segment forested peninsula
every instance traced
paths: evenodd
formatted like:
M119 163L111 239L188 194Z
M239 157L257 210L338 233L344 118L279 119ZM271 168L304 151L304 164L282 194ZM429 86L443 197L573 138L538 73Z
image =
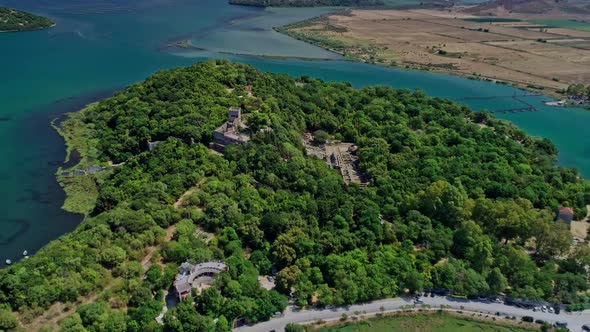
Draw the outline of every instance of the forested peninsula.
M35 30L47 28L55 25L55 22L50 19L14 9L0 6L0 32L13 32Z
M229 0L229 4L263 7L267 7L271 6L276 7L309 7L332 6L366 7L382 6L386 3L382 0Z
M68 190L69 195L95 195L84 222L73 232L53 241L32 257L0 271L0 329L34 330L44 327L69 331L228 331L235 318L251 324L266 319L285 308L290 293L299 306L343 305L415 292L434 287L450 289L460 295L506 294L511 297L569 303L586 302L590 246L573 246L566 224L555 221L555 210L561 206L573 207L578 217L585 215L590 196L590 186L574 169L555 166L557 151L551 142L528 136L517 128L486 113L477 113L449 100L429 97L420 91L398 90L382 86L355 89L346 83L331 83L312 78L265 73L247 65L218 60L160 72L70 116L61 128L71 147L84 155L78 168L97 163L100 171L79 174L64 182L64 172L59 175L67 190L80 184L89 190ZM210 287L186 300L164 314L160 324L156 321L180 264L222 260L228 267ZM370 180L366 186L348 182L325 161L307 153L309 143L318 148L328 140L357 145L358 171ZM209 149L215 130L226 121L229 107L241 107L250 138L246 144L226 145L223 154ZM275 290L261 287L259 275L274 275ZM314 141L303 144L312 133Z

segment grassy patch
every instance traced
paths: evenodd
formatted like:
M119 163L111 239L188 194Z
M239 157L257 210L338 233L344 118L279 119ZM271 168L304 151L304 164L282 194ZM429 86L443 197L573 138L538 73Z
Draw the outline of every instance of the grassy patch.
M394 331L398 332L423 331L446 332L464 332L481 331L494 332L507 331L516 332L537 331L534 329L499 323L475 320L461 318L447 314L441 313L433 314L401 315L374 318L353 323L351 322L328 327L324 327L313 330L319 332L385 332Z
M54 125L54 127L63 138L64 138L66 146L66 156L65 163L69 162L73 151L76 150L81 156L80 165L85 165L97 159L98 155L97 140L92 138L94 135L93 125L84 123L84 114L89 110L95 107L97 103L94 103L89 105L84 109L79 112L67 114L67 119L60 124L61 128Z
M463 54L464 53L456 52L449 52L441 49L437 51L436 54L444 57L455 58L462 58Z
M332 25L327 17L321 16L278 28L277 31L298 39L343 55L348 60L357 60L372 63L392 64L399 60L397 55L394 51L379 45L368 39L355 37L345 34L348 29L341 27Z
M66 194L66 198L62 207L65 210L74 213L87 214L94 208L98 194L97 184L94 175L85 175L87 176L63 177L58 181L63 188Z
M403 8L408 7L419 6L421 5L423 1L419 0L384 0L384 5L389 8Z
M98 154L97 141L94 137L94 129L92 124L86 124L83 119L86 111L96 106L92 103L79 112L67 114L67 119L57 125L54 120L51 124L65 140L66 148L66 154L65 163L71 163L74 156L80 160L72 167L60 167L57 172L57 180L66 193L66 198L62 207L65 210L74 213L86 214L94 208L98 194L98 188L97 184L103 181L112 172L104 171L92 175L70 176L63 176L62 172L67 171L71 172L76 169L84 169L89 166L99 164L97 161Z
M567 20L532 20L531 22L542 25L544 25L548 28L563 28L577 30L581 31L590 32L590 23L581 21L573 20Z
M465 18L461 20L472 22L481 23L498 23L517 22L521 22L521 20L519 19L506 18L490 17L480 17L476 18Z

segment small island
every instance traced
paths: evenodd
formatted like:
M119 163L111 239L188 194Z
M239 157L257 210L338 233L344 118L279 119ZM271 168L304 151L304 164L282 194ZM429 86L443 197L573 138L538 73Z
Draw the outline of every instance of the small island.
M48 18L6 7L0 6L0 32L15 32L36 30L48 28L54 26L55 22Z

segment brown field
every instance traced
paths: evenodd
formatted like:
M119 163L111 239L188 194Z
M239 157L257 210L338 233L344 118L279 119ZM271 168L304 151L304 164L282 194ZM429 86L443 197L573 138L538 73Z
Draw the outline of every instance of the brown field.
M545 26L537 24L536 24L528 22L524 22L520 21L522 22L497 22L491 23L496 26L523 28L528 28L532 29L536 28L538 29Z
M590 38L590 32L576 30L560 28L549 28L548 30L547 28L547 33L563 36L573 37Z
M314 43L329 48L334 44L328 41L337 41L344 45L337 49L341 53L366 61L388 64L392 62L401 65L507 82L524 87L540 86L551 91L564 89L571 83L590 82L590 51L583 48L590 45L590 33L566 29L542 29L529 22L507 22L481 23L462 20L473 16L456 12L429 10L354 10L347 15L333 15L313 21L304 27L289 28L289 32L304 39L308 36L313 37Z
M528 52L543 57L549 57L563 61L567 64L571 63L574 64L590 64L590 52L585 50L567 47L554 43L541 43L530 40L518 40L520 41L498 42L491 42L487 44L514 50L520 52Z

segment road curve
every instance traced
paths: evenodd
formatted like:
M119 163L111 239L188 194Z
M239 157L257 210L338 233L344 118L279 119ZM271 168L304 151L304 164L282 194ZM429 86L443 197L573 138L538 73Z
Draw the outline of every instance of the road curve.
M283 331L288 323L309 323L321 320L328 321L339 320L344 313L349 316L372 315L379 313L389 313L399 311L405 306L413 304L413 299L394 298L375 301L366 303L331 309L320 309L300 310L290 305L282 316L250 326L243 326L232 330L238 332L266 332L274 330L278 332ZM570 331L582 331L582 325L590 323L590 313L586 312L580 313L566 313L562 311L559 315L548 313L539 312L498 303L463 300L456 301L450 298L438 297L422 297L422 301L433 309L440 308L444 306L449 309L477 312L494 315L499 312L501 317L510 316L516 316L518 321L524 316L532 316L535 320L540 319L552 323L559 321L567 322Z

